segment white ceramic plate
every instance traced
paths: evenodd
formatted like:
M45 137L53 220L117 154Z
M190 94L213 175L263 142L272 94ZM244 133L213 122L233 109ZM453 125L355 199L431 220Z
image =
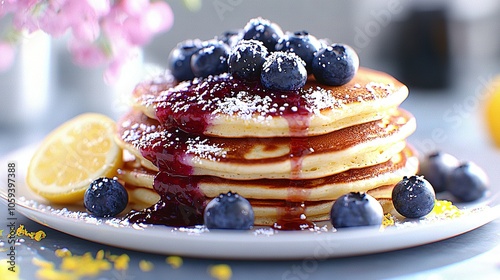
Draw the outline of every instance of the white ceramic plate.
M272 230L267 228L261 228L250 231L208 231L202 227L194 228L175 228L163 226L147 226L131 225L116 219L97 219L90 216L81 208L66 208L50 205L30 192L24 181L26 169L34 147L28 147L7 156L0 160L0 164L4 169L0 175L0 194L2 202L6 202L7 162L16 162L16 184L17 212L43 225L80 238L103 244L141 251L155 253L197 257L244 259L291 259L337 257L351 256L388 251L417 246L442 240L473 230L493 220L500 216L500 190L493 189L488 199L474 205L468 205L460 217L452 219L435 219L407 222L383 229L375 228L354 228L335 231L326 225L314 231L293 232Z

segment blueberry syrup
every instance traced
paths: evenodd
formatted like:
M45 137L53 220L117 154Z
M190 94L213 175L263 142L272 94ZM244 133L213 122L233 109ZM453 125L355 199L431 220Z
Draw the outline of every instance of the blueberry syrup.
M203 212L206 205L206 196L198 189L198 178L194 176L178 176L160 171L156 176L154 182L154 190L160 195L161 199L155 204L141 211L131 213L127 218L130 222L139 223L162 224L172 226L187 226L203 224Z
M184 163L185 156L185 152L187 149L187 143L189 139L189 135L180 131L175 128L164 128L164 129L149 135L145 138L143 138L138 146L143 156L150 161L162 171L172 174L182 175L187 176L192 174L192 167Z
M127 218L130 222L140 223L163 224L171 226L187 226L203 224L203 211L206 205L207 198L199 189L198 184L200 177L192 176L192 167L183 163L189 135L175 128L162 128L140 139L138 146L143 156L155 164L160 170L155 177L154 182L154 189L160 196L160 200L152 206L141 211L131 213Z
M309 125L310 113L302 103L302 99L297 95L289 95L294 97L291 101L297 109L294 115L285 115L288 123L291 136L290 143L290 151L291 173L288 189L288 196L283 209L279 209L277 221L274 223L273 228L281 230L302 230L310 228L314 226L313 222L308 221L305 212L305 201L309 194L309 190L303 188L297 181L301 178L302 164L304 157L313 152L309 143L309 138L306 136Z

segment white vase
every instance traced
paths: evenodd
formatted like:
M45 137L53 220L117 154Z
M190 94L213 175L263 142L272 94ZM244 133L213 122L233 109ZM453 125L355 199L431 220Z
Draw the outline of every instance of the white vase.
M31 34L23 36L18 48L15 61L12 68L0 74L0 90L1 94L0 107L0 124L4 126L12 126L23 125L35 121L42 115L46 113L49 105L51 96L50 92L51 58L51 41L49 36L42 32L36 32Z

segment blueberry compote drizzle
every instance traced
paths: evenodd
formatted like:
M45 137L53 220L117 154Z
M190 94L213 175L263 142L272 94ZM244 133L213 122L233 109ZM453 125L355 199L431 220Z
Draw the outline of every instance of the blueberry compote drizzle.
M301 178L302 166L302 162L304 157L312 152L309 143L309 138L306 137L309 125L310 113L302 103L303 99L297 94L289 94L290 102L295 103L296 110L295 114L285 115L288 123L291 136L290 143L290 151L291 173L288 189L288 193L284 209L278 213L278 220L274 223L273 228L283 230L303 230L315 226L312 222L308 221L305 212L305 200L309 194L309 190L302 188L296 181Z
M153 162L161 170L157 174L154 180L154 189L160 196L160 200L152 206L141 211L131 213L127 218L132 222L139 223L162 224L173 226L185 226L203 224L203 211L206 205L206 197L198 188L199 177L195 176L189 176L192 172L192 168L184 163L184 153L189 135L173 127L162 129L155 137L143 140L140 146L141 153L147 159Z
M172 174L188 176L192 174L192 167L186 164L184 159L186 158L187 143L192 140L190 135L176 128L162 128L162 130L152 137L143 140L143 141L140 145L141 154L150 161L162 171Z
M170 90L166 91L157 107L156 115L162 125L171 128L163 130L160 135L141 147L141 152L147 159L155 159L160 171L154 179L154 188L161 198L159 202L145 210L133 213L128 216L130 221L175 226L189 226L203 223L203 212L207 199L198 187L200 176L192 176L192 168L184 163L184 155L179 153L186 141L182 135L203 135L216 114L237 114L241 117L269 116L274 117L283 117L288 121L291 138L290 144L291 176L285 209L279 212L279 217L273 228L284 230L295 230L306 229L314 225L305 216L305 201L309 192L298 186L297 181L301 176L303 157L312 152L308 142L307 133L311 112L306 101L303 97L303 89L288 91L271 90L263 87L259 81L240 81L225 73L218 76L211 76L205 79L195 79ZM251 105L244 108L230 106L234 100L245 99L245 103Z
M198 178L194 176L178 176L160 171L156 176L154 180L154 189L162 198L154 205L141 211L131 213L128 217L129 221L136 223L140 223L163 224L173 226L185 226L203 224L203 211L206 205L206 196L198 189Z

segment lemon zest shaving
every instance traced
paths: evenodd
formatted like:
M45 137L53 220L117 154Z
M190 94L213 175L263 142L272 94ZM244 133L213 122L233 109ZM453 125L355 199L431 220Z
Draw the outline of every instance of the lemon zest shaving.
M435 203L434 207L430 213L430 215L434 215L446 218L456 218L462 215L462 213L460 209L454 205L451 201L443 200L436 200Z
M209 274L214 278L218 280L227 280L231 279L232 275L232 271L230 266L226 264L217 264L219 265L214 265L209 267Z
M395 223L394 216L393 217L390 213L386 213L388 214L385 214L382 221L382 225L383 227L394 226Z
M116 270L123 271L128 269L129 265L130 258L127 254L123 254L121 255L116 257L114 261L114 267Z
M172 268L176 269L183 265L183 259L181 257L177 256L170 256L166 258L166 263L170 265Z
M88 252L81 256L76 256L64 258L63 259L60 267L64 270L66 267L71 269L65 269L67 270L72 270L81 276L96 276L103 271L111 269L111 263L108 261L101 258L101 253L103 256L103 252L99 251L96 255L96 258L93 258L91 253Z
M139 263L139 267L141 271L145 272L149 272L150 271L154 268L154 264L151 262L145 260L141 260Z
M73 256L72 255L71 251L66 248L61 248L63 249L59 249L55 250L55 255L60 258L69 257Z
M40 230L36 232L29 232L22 223L17 229L16 231L16 235L20 237L23 236L29 237L31 239L36 241L40 241L46 237L46 233L42 230Z
M90 277L95 277L103 272L113 269L123 272L128 269L130 258L127 254L113 255L106 251L100 250L93 256L91 252L87 252L82 255L74 255L71 251L66 248L56 249L54 253L58 257L62 259L58 269L53 262L52 262L34 258L31 262L40 269L37 272L37 277L43 280L47 279L54 280L72 280ZM152 269L153 265L150 262L149 265Z
M103 260L105 255L105 254L103 250L99 250L96 254L96 255L95 259L98 260Z

